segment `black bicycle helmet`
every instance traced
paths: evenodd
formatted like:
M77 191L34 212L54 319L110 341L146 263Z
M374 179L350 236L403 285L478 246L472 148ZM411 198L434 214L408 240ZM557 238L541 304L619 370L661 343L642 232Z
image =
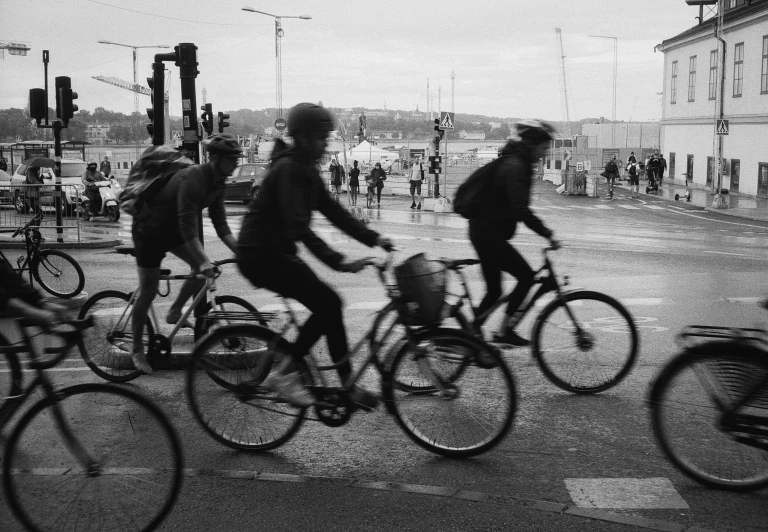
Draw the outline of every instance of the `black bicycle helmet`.
M531 144L539 144L545 142L553 141L556 132L555 128L546 121L535 119L519 121L514 125L518 136L524 141Z
M228 134L215 134L205 139L202 144L205 150L213 154L217 154L227 156L239 156L242 154L242 150L236 138Z
M287 120L287 127L291 135L294 136L299 132L305 132L322 131L329 132L335 130L335 122L333 117L329 111L323 107L315 104L304 102L294 106L289 113Z

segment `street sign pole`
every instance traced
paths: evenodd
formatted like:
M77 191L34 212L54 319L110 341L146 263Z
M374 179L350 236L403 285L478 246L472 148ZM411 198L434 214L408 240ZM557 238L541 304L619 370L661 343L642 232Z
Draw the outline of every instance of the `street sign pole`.
M448 144L448 131L446 131L444 137L444 152L445 162L442 167L444 176L444 194L446 198L448 198L447 177L447 168L449 163Z

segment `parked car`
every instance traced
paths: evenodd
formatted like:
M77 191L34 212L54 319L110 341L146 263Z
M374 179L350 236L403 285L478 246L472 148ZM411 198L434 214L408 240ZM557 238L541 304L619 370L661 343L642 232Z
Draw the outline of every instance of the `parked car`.
M249 203L258 191L266 173L267 163L245 163L236 168L232 175L226 181L225 201L241 201L244 203Z
M13 199L13 195L11 185L11 175L4 171L0 170L0 205L6 205L13 206L14 202Z
M71 159L62 159L61 168L62 200L65 208L64 212L70 214L76 212L78 198L83 192L82 176L86 170L86 161ZM25 193L29 188L18 186L26 183L27 165L20 164L11 177L10 183L14 206L19 213L27 213L30 209L30 202ZM52 168L42 168L40 173L45 186L40 188L40 207L53 207L54 201L55 174Z

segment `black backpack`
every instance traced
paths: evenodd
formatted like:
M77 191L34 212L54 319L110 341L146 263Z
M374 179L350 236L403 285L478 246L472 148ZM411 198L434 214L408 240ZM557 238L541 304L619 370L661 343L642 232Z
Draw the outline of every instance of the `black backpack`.
M500 157L474 171L459 187L456 192L454 199L454 211L467 219L473 219L481 212L486 202L495 171L504 157Z

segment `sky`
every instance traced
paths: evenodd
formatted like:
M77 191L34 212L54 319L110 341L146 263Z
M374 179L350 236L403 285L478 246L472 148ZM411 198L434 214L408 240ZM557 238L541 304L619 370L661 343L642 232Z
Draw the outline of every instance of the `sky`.
M359 0L205 0L42 0L28 1L0 0L0 42L20 41L32 48L26 57L8 55L0 63L0 109L27 107L29 88L44 87L42 50L50 50L49 86L57 75L70 75L80 109L93 110L98 107L130 114L135 106L132 92L91 79L98 74L133 81L132 48L97 43L100 39L135 46L192 42L198 46L197 103L201 106L203 88L216 111L274 108L276 100L275 18L242 10L243 6L285 17L307 15L311 20L282 18L282 97L284 109L302 101L321 102L326 106L378 109L427 110L427 82L429 78L431 109L500 117L537 117L557 121L565 118L561 64L555 28L562 28L570 120L602 116L612 118L614 39L594 38L590 35L615 36L618 53L616 119L630 121L659 120L661 112L663 56L654 46L696 24L697 9L680 0ZM173 50L138 49L138 81L146 86L154 54ZM178 68L171 63L171 115L181 116ZM139 96L140 112L151 105L148 96ZM452 102L451 72L455 73Z

